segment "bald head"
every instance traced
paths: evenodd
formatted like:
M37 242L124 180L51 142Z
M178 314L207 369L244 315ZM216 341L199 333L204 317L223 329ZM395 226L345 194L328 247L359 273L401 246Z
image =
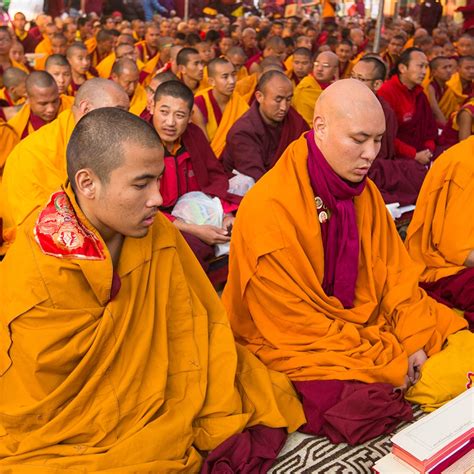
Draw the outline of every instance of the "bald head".
M111 79L119 85L120 85L130 98L133 96L137 87L139 79L139 71L135 61L128 58L123 58L116 61L112 69L111 75Z
M50 122L56 118L59 111L60 104L59 91L55 80L48 72L42 71L34 71L26 78L26 90L27 96L32 113L39 117L46 122Z
M124 90L119 85L112 81L101 78L94 78L85 82L79 89L75 97L74 104L72 109L76 122L86 114L93 110L106 107L111 107L128 110L130 102L128 97Z
M319 82L326 83L332 82L337 76L338 72L338 68L339 60L337 55L331 51L323 51L317 56L313 66L313 73L315 77Z
M27 73L20 69L15 67L9 67L3 74L3 83L6 88L16 87L21 84L25 84L27 77Z
M44 89L53 88L57 87L54 78L48 73L44 71L35 71L28 75L26 82L26 89L28 96L34 94L34 91L38 89Z
M380 149L380 144L385 128L385 117L380 103L373 92L361 82L353 79L345 79L336 82L323 91L316 104L313 119L315 141L331 168L342 178L354 183L362 181L366 176ZM346 99L350 96L351 100Z

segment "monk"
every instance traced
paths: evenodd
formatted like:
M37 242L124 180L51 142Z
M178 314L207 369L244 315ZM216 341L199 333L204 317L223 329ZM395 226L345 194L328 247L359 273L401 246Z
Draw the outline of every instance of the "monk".
M463 33L459 38L456 44L456 51L460 57L467 56L474 56L474 40L473 36L469 33Z
M67 94L72 78L72 74L71 67L68 61L65 56L58 54L54 54L49 56L45 64L45 69L54 79L58 87L59 94Z
M135 62L140 71L145 65L138 59L138 55L136 50L133 44L125 43L118 43L113 52L108 56L98 65L96 69L98 73L99 77L106 78L106 79L110 78L112 68L116 60L123 58L129 58Z
M351 74L354 63L351 61L353 52L353 46L351 41L347 39L342 39L338 44L336 48L336 55L338 56L339 64L339 70L338 77L342 79L351 77Z
M377 96L384 112L386 129L381 142L380 150L369 171L368 176L376 185L381 193L384 200L387 204L398 202L402 206L415 204L420 189L427 171L426 167L415 160L409 160L397 157L395 149L395 139L397 135L398 128L397 117L391 107L382 97ZM366 55L355 64L352 71L352 78L360 80L364 84L376 95L385 79L387 71L385 63L379 57L372 55Z
M445 126L450 115L456 111L464 101L464 96L457 93L447 84L453 73L453 64L451 58L441 56L433 59L430 63L430 71L431 79L428 85L425 89L435 119L439 129Z
M248 71L244 66L247 58L242 48L238 46L231 46L224 55L233 65L236 72L236 77L237 81L249 76L248 75Z
M233 213L237 208L241 198L228 193L229 183L221 163L216 158L203 133L198 127L190 122L194 99L191 90L178 81L166 81L158 86L155 93L153 115L153 124L165 147L165 170L161 182L163 201L161 209L182 233L205 271L209 269L210 263L215 257L215 245L227 243L230 239L228 228L232 226L234 220ZM181 196L191 191L200 191L210 196L219 198L224 211L222 226L202 225L186 222L172 215L173 208Z
M178 75L185 85L191 89L195 93L197 92L200 86L203 76L204 65L197 50L193 48L182 48L179 52L178 51L176 62L178 69Z
M145 64L152 59L159 53L160 37L160 31L158 26L154 23L147 23L145 29L144 40L140 41L136 44L136 48L138 52L138 58Z
M296 37L294 44L295 48L295 50L299 48L305 48L311 51L312 51L312 44L311 40L308 36L302 35ZM293 54L289 55L284 62L284 65L287 70L289 70L293 68L294 51L293 50Z
M0 107L10 107L19 105L24 103L26 98L26 85L27 74L21 69L14 67L12 67L7 69L3 75L3 81L4 87L0 91Z
M47 56L52 54L51 45L51 40L53 35L58 32L55 24L51 22L47 24L46 23L43 34L43 38L38 44L35 48L35 54L43 54Z
M226 58L215 58L208 66L209 82L211 88L197 94L194 107L193 116L193 122L201 128L208 139L217 158L221 157L225 144L227 133L231 127L249 108L245 100L238 94L234 92L236 81L235 71L233 65Z
M93 77L89 71L91 67L91 59L86 47L83 43L77 42L68 48L66 57L71 67L72 78L70 86L68 91L69 95L74 96L81 85L89 79Z
M418 272L399 237L378 190L366 176L378 153L385 128L383 110L374 94L361 82L351 79L336 81L324 91L316 104L312 130L291 144L275 166L254 186L241 203L232 233L228 282L224 290L223 299L237 341L245 345L270 368L287 374L300 394L308 421L302 431L327 435L334 442L359 443L393 429L400 420L411 418L411 407L404 402L402 394L392 389L415 383L427 358L439 352L448 335L466 327L466 322L449 308L434 301L418 288Z
M313 71L299 83L295 90L293 98L293 106L298 113L305 119L309 126L311 126L313 114L314 106L319 97L324 89L330 85L337 77L338 73L338 58L336 54L330 51L324 51L317 56L313 66Z
M286 438L287 429L293 432L304 420L301 405L284 375L269 371L243 347L236 346L223 307L178 230L157 211L162 202L159 182L164 170L163 148L156 132L139 118L120 109L104 108L90 112L77 124L67 147L68 183L56 190L37 214L27 220L0 268L1 301L14 302L1 306L0 410L1 416L0 466L2 470L20 469L26 472L82 469L88 472L114 470L124 472L199 472L203 463L204 472L212 472L215 465L235 473L242 462L253 464L261 473L267 471ZM248 453L267 451L263 458Z
M115 45L116 37L113 31L105 29L101 29L96 36L85 42L87 50L90 55L91 61L91 66L95 68L101 61L111 53Z
M410 256L421 265L423 270L420 276L420 285L435 299L464 312L464 316L469 322L471 329L474 328L474 208L472 204L474 197L474 135L449 149L437 159L428 173L419 196L416 209L408 230L406 245Z
M396 155L402 158L413 159L426 166L432 160L435 149L435 140L437 136L437 126L430 105L421 85L424 79L428 65L427 58L423 52L415 48L408 48L401 54L396 70L392 71L393 75L380 87L378 94L389 103L396 114L398 123L398 130L395 145Z
M474 88L473 84L474 80L474 56L465 56L458 58L458 69L456 73L452 75L451 79L446 84L455 91L457 95L463 96L465 100L467 100L474 95Z
M147 96L144 87L139 84L139 71L135 61L128 58L122 58L115 63L112 69L111 76L111 80L117 83L127 94L130 100L130 112L136 115L140 115L146 108L147 102Z
M242 48L244 51L247 58L255 57L259 52L257 41L257 34L254 28L248 27L243 29L240 39Z
M65 154L69 138L76 123L85 115L92 110L103 107L115 107L127 110L129 106L129 100L124 91L114 82L103 79L91 79L81 87L75 98L72 108L61 113L56 120L46 125L22 141L8 157L4 172L3 193L0 200L4 203L4 232L8 233L8 241L13 242L15 235L15 229L33 212L43 205L48 198L67 178Z
M51 38L50 43L51 46L49 50L50 52L42 57L37 59L35 62L35 70L45 70L45 64L47 60L50 55L57 54L65 56L67 51L68 46L66 37L61 33L54 33Z
M290 81L282 71L272 70L262 75L257 86L256 98L249 110L236 121L227 134L226 146L223 155L223 164L226 171L230 174L234 170L257 181L274 166L288 145L308 129L306 122L291 106L293 87Z
M287 75L290 79L295 87L313 70L312 54L309 48L301 47L295 49L293 53L293 57L291 69L287 70Z
M0 87L3 87L3 82L2 77L4 73L7 69L11 67L15 67L23 70L27 73L29 72L27 68L23 65L11 59L9 55L12 44L12 39L8 28L4 26L0 26Z
M388 43L386 51L381 55L385 62L387 63L389 72L393 69L398 61L399 57L403 50L404 45L406 41L405 35L398 34L393 36Z
M154 76L146 87L145 89L147 101L146 103L146 107L140 115L141 118L150 123L152 123L153 117L154 101L154 97L157 87L161 84L168 81L175 80L179 80L176 75L171 72L171 70L167 70Z
M249 58L245 65L249 73L252 74L260 71L259 64L261 60L271 56L279 59L282 64L286 58L286 46L284 41L281 37L277 36L272 36L266 40L264 48L262 52L255 55Z
M28 76L26 80L26 89L27 101L13 118L9 120L9 124L13 127L20 138L23 139L46 124L54 120L60 112L71 107L72 103L72 99L64 95L60 96L55 80L51 75L44 71L35 71Z

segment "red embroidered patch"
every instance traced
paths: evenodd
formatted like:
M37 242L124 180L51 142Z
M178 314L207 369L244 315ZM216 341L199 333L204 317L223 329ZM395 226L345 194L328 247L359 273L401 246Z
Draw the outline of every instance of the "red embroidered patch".
M470 389L473 385L473 380L474 374L473 372L469 372L467 373L467 377L468 383L466 385L466 389Z
M58 191L52 195L50 201L40 213L34 229L35 239L45 254L62 258L74 258L94 260L101 260L105 259L105 255L103 251L103 246L100 240L78 220L77 216L70 202L68 197L64 191Z

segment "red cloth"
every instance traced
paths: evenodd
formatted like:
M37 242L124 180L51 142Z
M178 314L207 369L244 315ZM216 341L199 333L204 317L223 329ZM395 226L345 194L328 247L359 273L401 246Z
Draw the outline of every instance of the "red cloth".
M257 62L258 63L260 62L263 57L263 53L262 52L258 52L247 60L244 65L248 71L249 71L252 64Z
M382 139L381 147L376 159L369 170L369 178L374 181L381 193L384 200L387 204L397 202L402 206L415 203L422 184L427 172L427 167L414 160L399 158L396 157L395 143L398 127L396 115L390 105L383 98L378 97L384 112L386 124L386 130Z
M397 137L395 141L395 146L398 157L410 158L414 158L417 152L428 148L433 152L435 148L435 142L437 135L437 129L435 120L427 98L421 86L416 86L411 90L401 83L397 75L394 75L382 85L377 94L387 101L394 111L397 117L398 127Z
M464 317L468 320L470 330L474 332L474 268L466 268L456 274L442 278L435 282L421 282L420 286L426 290L429 295L438 301L448 306L464 311Z
M392 432L401 421L410 421L413 417L411 406L404 400L403 395L400 391L395 391L390 384L378 383L367 384L362 382L333 380L323 381L309 381L293 382L296 390L301 397L307 421L299 431L310 434L327 436L334 443L347 443L351 445L359 444L383 434Z
M322 287L327 295L337 297L345 308L352 308L355 296L355 287L358 275L359 253L359 236L353 198L361 194L365 187L366 182L365 178L359 183L350 183L344 180L334 172L315 143L313 129L305 135L308 145L308 169L311 185L315 196L319 196L322 201L331 214L327 221L321 223L321 228L324 251L324 275Z
M210 453L202 467L201 474L264 474L270 469L279 452L283 446L287 436L285 429L281 428L272 428L259 425L248 428L241 433L233 436L225 441Z
M259 111L259 105L256 100L247 112L238 119L228 132L226 142L226 146L222 155L222 161L226 172L231 173L234 168L241 173L251 177L256 181L274 166L289 144L309 129L306 122L292 107L282 123L274 127L265 123Z

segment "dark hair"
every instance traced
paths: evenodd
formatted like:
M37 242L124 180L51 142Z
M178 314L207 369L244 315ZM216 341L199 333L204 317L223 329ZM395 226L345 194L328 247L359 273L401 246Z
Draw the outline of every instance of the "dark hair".
M256 91L264 92L265 87L273 78L278 77L289 82L291 85L291 82L284 72L277 70L272 70L265 72L260 78L256 87Z
M189 57L192 55L199 55L199 52L194 48L193 48L186 47L181 49L179 53L177 55L176 61L178 66L181 65L186 66L189 61Z
M418 48L412 47L403 51L400 56L398 60L391 71L389 77L393 77L395 75L399 75L399 65L403 64L404 65L408 67L410 62L412 53L417 52L423 53L424 54L422 50Z
M368 63L374 65L375 75L374 80L380 80L385 81L387 73L387 67L384 61L378 56L371 54L366 55L360 59L360 62Z
M154 101L155 103L159 100L164 96L170 96L176 98L181 99L185 101L191 113L194 103L194 95L190 88L180 81L176 80L171 80L162 83L158 86L155 92L154 97Z

